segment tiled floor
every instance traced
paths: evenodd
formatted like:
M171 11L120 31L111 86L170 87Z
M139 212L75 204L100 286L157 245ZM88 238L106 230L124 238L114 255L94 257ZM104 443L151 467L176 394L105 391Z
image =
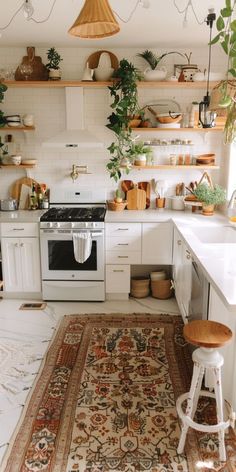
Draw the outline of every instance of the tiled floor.
M20 416L24 403L36 377L43 356L50 342L52 336L60 318L67 314L100 313L161 313L178 314L179 312L175 299L165 300L157 300L151 297L143 299L132 299L125 301L87 302L48 302L44 310L31 310L23 311L18 309L24 300L0 300L0 463ZM2 472L0 464L0 472Z

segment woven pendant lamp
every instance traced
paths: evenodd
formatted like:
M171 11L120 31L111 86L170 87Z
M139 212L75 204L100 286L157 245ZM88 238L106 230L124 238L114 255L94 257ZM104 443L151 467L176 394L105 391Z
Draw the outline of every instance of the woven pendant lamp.
M114 16L110 6L107 0L85 0L84 5L79 15L72 26L68 31L69 34L83 38L91 39L95 38L101 38L113 35L120 31L119 25Z

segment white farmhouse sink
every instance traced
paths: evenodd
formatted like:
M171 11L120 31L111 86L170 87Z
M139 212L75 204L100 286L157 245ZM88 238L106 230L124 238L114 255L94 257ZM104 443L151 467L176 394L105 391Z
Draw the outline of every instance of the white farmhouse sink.
M236 244L236 230L233 228L227 226L223 226L221 227L203 227L193 228L193 232L198 239L203 243L212 244Z

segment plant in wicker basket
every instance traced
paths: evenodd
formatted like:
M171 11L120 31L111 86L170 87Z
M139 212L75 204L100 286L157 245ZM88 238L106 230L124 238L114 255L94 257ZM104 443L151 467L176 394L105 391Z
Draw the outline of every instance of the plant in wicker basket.
M216 25L218 32L216 36L212 39L211 44L219 43L227 56L227 61L226 80L221 81L212 92L213 96L216 90L219 96L218 103L211 110L225 110L226 119L224 131L224 139L225 143L232 143L236 136L236 129L235 125L236 121L236 82L229 77L236 78L236 21L235 17L236 9L236 0L224 0L223 8L220 10L220 14L216 21Z

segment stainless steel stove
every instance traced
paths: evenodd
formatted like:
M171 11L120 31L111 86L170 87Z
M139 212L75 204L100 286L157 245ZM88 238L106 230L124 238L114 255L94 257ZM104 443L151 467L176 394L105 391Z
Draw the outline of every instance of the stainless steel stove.
M43 300L66 300L101 301L105 299L104 269L104 224L106 209L104 191L92 191L72 185L68 188L52 188L50 194L50 209L40 218L40 234ZM75 241L76 235L79 240L85 238L91 239L91 251L89 257L83 262L76 262Z

